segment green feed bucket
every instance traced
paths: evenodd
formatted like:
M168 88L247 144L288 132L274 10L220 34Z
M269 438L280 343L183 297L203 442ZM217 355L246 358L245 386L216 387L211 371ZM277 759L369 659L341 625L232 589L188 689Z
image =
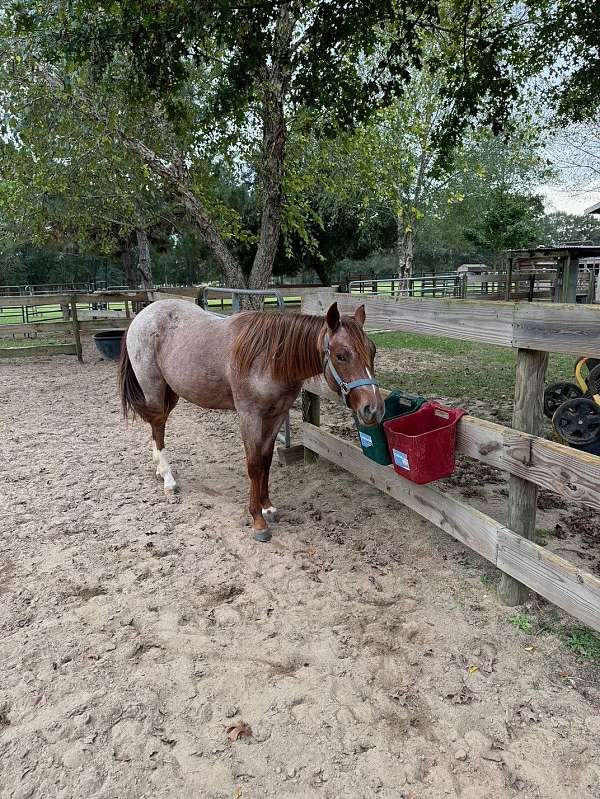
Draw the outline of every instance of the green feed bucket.
M361 447L365 456L382 465L387 465L391 464L388 445L383 426L383 422L411 413L419 409L426 400L421 396L412 394L396 389L390 393L384 402L385 412L382 422L377 425L368 427L360 424L355 417L355 423L359 436Z

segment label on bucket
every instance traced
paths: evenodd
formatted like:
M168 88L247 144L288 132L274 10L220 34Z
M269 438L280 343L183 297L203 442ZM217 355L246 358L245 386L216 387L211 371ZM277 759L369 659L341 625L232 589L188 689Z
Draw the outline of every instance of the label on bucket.
M393 455L394 463L398 466L406 470L410 470L409 462L408 457L406 454L395 449L393 449Z
M373 446L373 442L371 436L363 432L359 431L359 435L362 447L369 447Z

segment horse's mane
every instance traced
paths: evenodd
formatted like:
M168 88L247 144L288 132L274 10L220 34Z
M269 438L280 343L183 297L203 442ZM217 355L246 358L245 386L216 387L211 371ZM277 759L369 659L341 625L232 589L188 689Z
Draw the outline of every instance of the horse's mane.
M319 374L323 369L322 353L319 341L321 333L324 329L325 321L324 317L295 313L273 313L247 312L236 315L235 320L238 331L234 346L234 361L241 376L248 375L256 359L260 357L265 365L270 365L270 372L273 378L289 384ZM360 325L352 317L343 317L342 324L350 335L360 357L369 363L369 354Z

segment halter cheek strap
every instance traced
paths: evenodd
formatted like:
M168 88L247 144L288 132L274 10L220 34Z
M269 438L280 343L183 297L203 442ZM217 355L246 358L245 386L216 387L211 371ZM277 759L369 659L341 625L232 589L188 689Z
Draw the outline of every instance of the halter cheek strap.
M374 378L363 378L349 382L345 382L339 374L332 361L328 334L325 334L323 341L324 347L324 351L323 374L326 376L328 368L339 389L342 397L347 405L347 399L349 394L353 389L364 386L374 386L378 387L379 383Z

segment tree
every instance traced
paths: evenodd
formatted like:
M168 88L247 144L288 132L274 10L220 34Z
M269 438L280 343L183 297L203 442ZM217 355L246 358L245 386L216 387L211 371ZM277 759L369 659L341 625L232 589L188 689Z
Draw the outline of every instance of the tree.
M91 139L72 116L57 108L48 94L41 93L20 114L18 135L8 135L0 145L0 165L4 178L0 192L0 236L18 242L58 245L109 255L120 254L128 286L134 288L140 281L145 288L153 285L148 240L166 227L173 227L175 215L162 186L146 168L125 151L115 150L106 138ZM137 248L137 266L133 260L133 251Z
M593 195L600 192L600 118L579 123L554 132L550 139L548 149L558 175L557 183L573 195Z
M12 2L2 20L4 53L3 82L17 128L23 101L33 104L41 86L50 91L57 105L74 114L90 139L103 135L138 158L179 197L229 284L263 287L269 280L280 237L284 207L285 160L288 122L299 108L307 107L331 125L354 125L401 94L424 57L420 35L440 25L440 4L432 0L377 1L311 0L266 3L249 1L242 7L220 0L209 0L201 5L189 0L164 0L151 4L137 0L116 0L108 5L87 0L57 0L48 7ZM452 105L451 119L440 137L440 148L449 147L487 96L487 121L498 123L512 98L512 75L502 58L513 24L497 11L498 3L447 0L451 13L443 15L451 40L461 43L461 58L446 72L445 96ZM229 245L240 231L236 215L214 199L211 183L216 159L241 159L254 171L255 191L261 206L260 234L248 278Z
M600 246L600 220L595 216L582 216L560 212L544 215L541 221L541 243L548 245L569 242L590 242Z
M521 194L497 189L492 193L489 205L481 215L476 226L465 229L465 237L477 245L495 253L497 262L504 258L502 254L504 250L535 246L541 234L541 219L543 215L543 202L539 196Z

